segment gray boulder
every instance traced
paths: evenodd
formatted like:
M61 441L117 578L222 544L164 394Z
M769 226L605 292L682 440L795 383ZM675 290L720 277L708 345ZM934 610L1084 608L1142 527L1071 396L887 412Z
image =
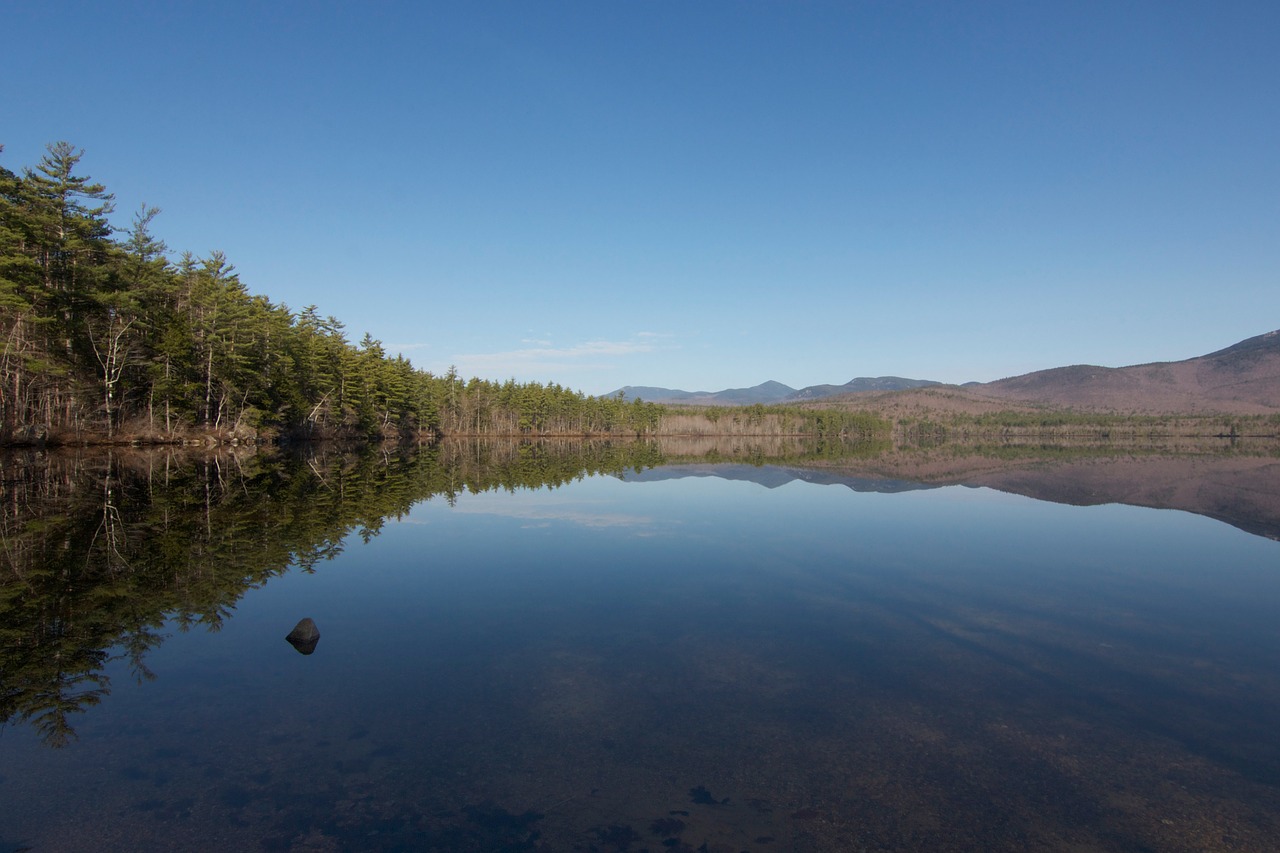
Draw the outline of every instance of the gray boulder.
M314 652L320 638L320 633L315 623L310 617L301 619L285 639L301 654L308 655Z

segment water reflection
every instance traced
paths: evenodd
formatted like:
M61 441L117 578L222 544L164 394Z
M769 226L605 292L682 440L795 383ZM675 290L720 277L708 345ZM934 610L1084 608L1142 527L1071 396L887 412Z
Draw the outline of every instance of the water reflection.
M632 477L654 481L695 475L747 480L772 488L794 481L840 485L859 491L896 492L958 485L989 488L1051 502L1080 506L1119 504L1186 511L1225 522L1253 534L1280 540L1280 449L1274 441L1206 440L1183 439L1160 444L1104 443L1065 445L1018 443L987 445L953 443L927 447L910 447L846 456L835 454L808 457L797 464L734 464L723 461L688 461L688 456L670 454L673 464Z
M7 718L32 722L0 739L0 800L13 804L0 847L131 849L764 850L928 849L1263 850L1280 831L1280 765L1276 545L1201 518L1125 507L1077 510L993 492L932 488L949 477L1028 471L1024 457L1001 469L987 452L915 457L886 450L836 462L827 449L788 446L761 467L762 447L715 448L712 468L668 446L462 445L356 456L76 457L6 461L3 693ZM1265 483L1275 457L1228 453L1207 480ZM326 642L305 660L279 640L304 615L323 628ZM1100 463L1097 455L1036 462L1046 473ZM1127 453L1107 458L1138 480Z
M109 694L111 680L102 672L110 659L127 659L131 678L139 682L153 679L145 658L165 637L161 629L218 631L246 593L296 566L306 573L341 554L350 535L368 543L390 519L401 519L414 503L438 497L452 504L460 493L560 485L593 473L636 470L661 458L654 446L595 443L556 446L511 443L430 448L366 448L355 454L317 447L300 454L258 452L241 448L219 453L185 453L173 449L53 453L28 452L0 455L0 538L4 545L0 576L0 721L29 720L49 746L63 747L75 737L74 718Z

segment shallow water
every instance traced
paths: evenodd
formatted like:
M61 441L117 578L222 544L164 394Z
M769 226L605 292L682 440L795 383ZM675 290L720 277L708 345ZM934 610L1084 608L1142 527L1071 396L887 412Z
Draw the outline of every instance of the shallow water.
M0 850L789 850L1267 850L1280 832L1280 544L1192 514L1122 506L1070 507L970 487L874 492L781 478L773 486L712 476L658 478L594 475L551 488L514 488L419 502L372 537L349 536L333 559L254 582L215 631L163 622L145 660L151 680L117 646L103 669L111 691L74 718L75 736L60 749L15 717L0 734ZM322 632L313 654L299 654L283 637L305 616Z

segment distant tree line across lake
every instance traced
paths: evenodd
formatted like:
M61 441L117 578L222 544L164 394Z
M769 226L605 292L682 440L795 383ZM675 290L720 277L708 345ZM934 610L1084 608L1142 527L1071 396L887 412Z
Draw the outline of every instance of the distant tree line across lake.
M498 382L419 370L368 334L353 344L341 321L309 305L299 312L250 292L221 252L200 258L186 252L171 262L167 246L151 230L158 209L144 205L134 215L130 231L118 234L108 220L114 197L101 185L78 173L82 152L66 142L52 143L38 164L19 173L0 168L0 444L160 441L199 437L230 439L471 435L650 435L660 432L669 410L655 404L589 396L554 383ZM794 429L803 432L875 430L884 426L873 417L780 415L756 409L727 417L717 431Z

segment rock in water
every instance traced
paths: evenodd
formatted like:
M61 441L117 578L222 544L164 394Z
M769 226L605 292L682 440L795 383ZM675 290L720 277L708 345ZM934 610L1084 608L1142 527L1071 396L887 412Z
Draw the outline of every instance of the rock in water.
M301 620L287 636L286 640L301 654L308 655L314 651L320 638L320 633L314 621L308 617Z

